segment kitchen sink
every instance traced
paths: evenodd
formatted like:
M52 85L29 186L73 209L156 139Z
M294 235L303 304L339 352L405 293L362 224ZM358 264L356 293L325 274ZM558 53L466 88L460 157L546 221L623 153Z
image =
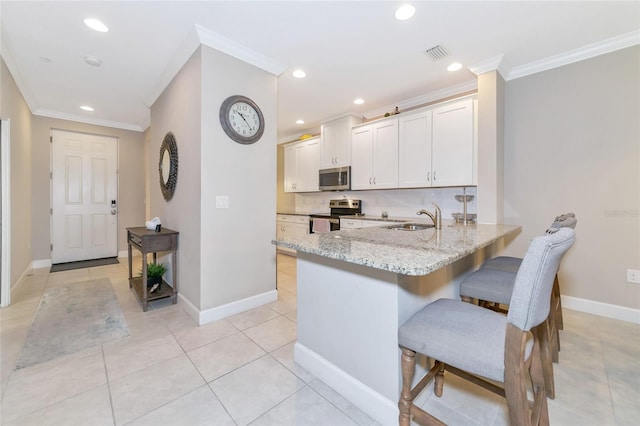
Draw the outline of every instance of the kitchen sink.
M398 230L413 231L434 228L434 224L414 223L402 223L400 224L396 224L388 226L387 225L387 229Z

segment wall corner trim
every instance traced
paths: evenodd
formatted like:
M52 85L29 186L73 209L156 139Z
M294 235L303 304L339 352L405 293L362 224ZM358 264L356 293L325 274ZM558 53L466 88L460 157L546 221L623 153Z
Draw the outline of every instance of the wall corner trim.
M637 309L585 299L569 296L562 295L561 298L563 308L565 308L613 319L625 321L637 324L640 324L640 309Z

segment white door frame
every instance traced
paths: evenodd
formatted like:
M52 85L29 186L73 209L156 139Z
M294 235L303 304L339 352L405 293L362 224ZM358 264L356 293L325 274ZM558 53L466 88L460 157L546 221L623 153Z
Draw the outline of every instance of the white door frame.
M10 120L2 120L1 125L0 137L1 179L1 191L2 203L1 216L2 230L1 245L2 253L0 261L1 274L0 279L0 307L5 307L9 305L11 301L11 266L10 243L11 239L10 190Z

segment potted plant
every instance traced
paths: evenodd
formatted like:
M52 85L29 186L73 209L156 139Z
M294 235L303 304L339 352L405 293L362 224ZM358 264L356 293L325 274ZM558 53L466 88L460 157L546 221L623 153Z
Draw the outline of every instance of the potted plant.
M166 270L164 264L160 263L148 263L147 266L147 287L150 288L149 293L153 293L155 291L159 289L162 282L162 277Z

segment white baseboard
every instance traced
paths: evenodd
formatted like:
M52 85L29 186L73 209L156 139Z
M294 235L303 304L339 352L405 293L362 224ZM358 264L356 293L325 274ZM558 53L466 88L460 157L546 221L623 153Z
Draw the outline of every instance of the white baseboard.
M637 309L616 305L585 299L562 295L561 300L563 308L570 309L591 314L638 324L640 324L640 309Z
M201 311L189 301L180 294L178 295L185 304L187 308L186 313L200 325L202 325L225 318L229 316L273 302L277 301L277 290L272 290L267 292L236 301L217 307Z
M125 251L119 251L118 254L118 258L128 258L128 250L123 250Z
M390 400L353 377L305 346L297 342L294 347L294 358L297 363L335 390L352 403L383 425L397 424L399 412L396 402Z
M23 285L26 280L27 276L31 273L33 269L32 265L29 265L23 272L15 283L10 287L11 295L10 301L12 298L13 292L17 290L21 285ZM2 305L5 306L9 306L7 305Z
M32 261L31 267L32 269L49 268L53 265L51 259L42 259L40 260L36 260Z

